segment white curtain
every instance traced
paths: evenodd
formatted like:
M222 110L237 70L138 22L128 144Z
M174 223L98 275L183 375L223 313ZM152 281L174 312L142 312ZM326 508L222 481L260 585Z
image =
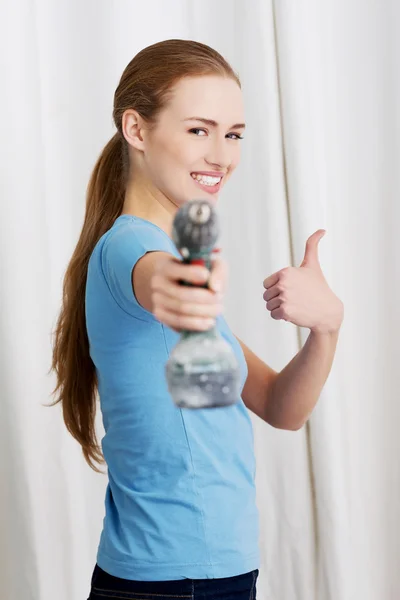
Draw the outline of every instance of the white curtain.
M400 244L396 229L399 223L400 89L400 4L394 0L275 0L149 0L143 3L131 0L25 0L3 1L0 5L1 123L0 312L0 455L1 477L0 512L0 597L5 600L81 600L87 597L103 518L106 478L89 469L78 446L63 426L60 407L46 408L55 379L48 373L51 357L51 334L60 305L62 277L81 229L87 181L96 157L113 133L111 114L114 89L126 64L144 46L171 37L190 38L210 44L228 58L242 78L248 126L241 165L220 199L223 252L230 265L230 280L225 315L234 332L275 369L281 370L305 342L308 331L271 319L262 299L262 279L286 265L300 266L307 238L319 227L328 230L320 245L320 262L330 286L345 303L345 315L334 366L309 424L297 433L275 430L254 416L262 559L258 589L260 600L394 600L400 597L400 483L398 425L399 416Z

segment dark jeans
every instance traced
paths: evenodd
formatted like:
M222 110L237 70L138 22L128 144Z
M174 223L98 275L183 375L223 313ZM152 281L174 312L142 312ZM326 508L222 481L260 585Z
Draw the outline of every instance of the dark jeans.
M107 600L111 599L124 600L256 600L256 581L259 573L258 569L239 575L225 578L211 579L189 579L151 582L147 581L128 580L115 577L105 572L96 563L91 582L91 591L88 600Z

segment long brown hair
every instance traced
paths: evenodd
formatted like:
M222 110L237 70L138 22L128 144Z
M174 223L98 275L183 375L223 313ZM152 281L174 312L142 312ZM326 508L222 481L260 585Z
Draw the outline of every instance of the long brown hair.
M84 222L78 242L64 276L62 305L55 329L51 369L56 373L57 383L53 393L57 398L49 407L61 402L64 422L71 435L81 444L84 458L93 470L100 472L95 463L104 464L104 458L96 436L95 425L97 390L97 380L95 366L90 356L85 317L85 296L88 262L94 247L100 238L111 226L122 210L129 167L128 147L122 131L122 116L127 109L134 109L149 123L155 123L158 114L168 101L168 92L176 82L184 77L214 74L232 78L240 85L239 78L223 57L209 46L194 41L174 39L160 42L141 50L125 68L114 96L113 118L117 131L99 156L88 184Z

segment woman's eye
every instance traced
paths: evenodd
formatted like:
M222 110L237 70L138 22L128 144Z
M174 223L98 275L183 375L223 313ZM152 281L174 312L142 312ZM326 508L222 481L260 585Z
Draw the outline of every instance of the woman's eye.
M190 133L194 133L196 135L200 137L204 136L208 134L207 130L200 128L193 128L189 130ZM241 134L233 133L234 132L227 134L226 138L227 137L230 139L239 140L243 139L243 137L239 135Z
M207 134L206 130L199 128L192 128L190 131L190 133L195 133L196 135L200 135L196 132L201 132L205 135Z

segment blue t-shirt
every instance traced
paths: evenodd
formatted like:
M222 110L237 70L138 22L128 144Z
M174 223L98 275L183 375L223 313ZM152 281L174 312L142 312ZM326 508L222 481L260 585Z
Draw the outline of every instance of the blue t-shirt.
M252 423L248 411L241 398L233 406L197 409L180 409L174 403L167 388L165 365L171 350L179 340L179 334L160 322L136 300L132 287L132 268L147 251L165 251L180 257L175 245L165 232L147 220L129 215L121 215L97 243L89 261L86 294L86 319L91 355L97 371L99 394L105 434L102 440L102 448L108 469L108 482L105 500L105 515L96 561L104 571L119 578L150 581L231 577L259 568L259 535L255 488L255 464ZM247 376L247 365L241 348L222 315L217 317L217 327L223 337L231 344L240 363L243 386Z

